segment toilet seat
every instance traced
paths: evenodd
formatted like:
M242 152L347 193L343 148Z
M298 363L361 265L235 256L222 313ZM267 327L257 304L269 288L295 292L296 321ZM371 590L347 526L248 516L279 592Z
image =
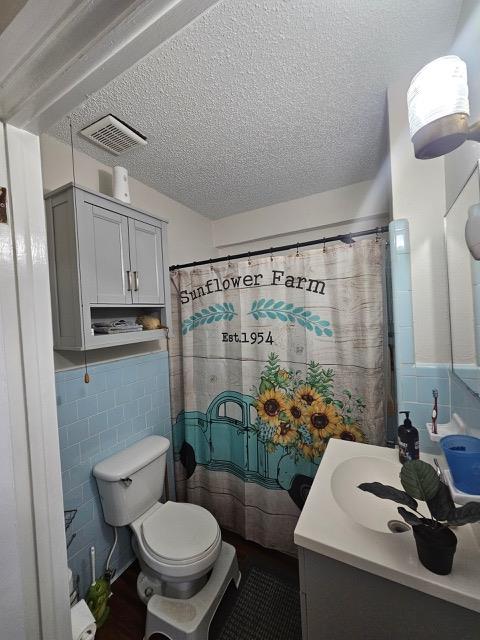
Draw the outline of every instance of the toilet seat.
M134 546L144 563L160 576L162 580L173 581L196 579L207 573L216 561L220 552L222 542L220 528L215 518L204 508L192 504L168 502L164 504L157 503L130 525L135 535Z
M183 565L197 562L207 557L218 543L220 531L217 521L208 511L196 505L182 503L168 502L142 520L141 529L142 539L146 548L158 562L171 565Z

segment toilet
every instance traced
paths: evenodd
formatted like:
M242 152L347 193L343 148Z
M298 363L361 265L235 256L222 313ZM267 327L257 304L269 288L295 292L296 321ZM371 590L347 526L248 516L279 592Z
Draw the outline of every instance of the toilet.
M220 527L212 514L202 507L192 504L171 502L159 503L164 487L167 454L170 444L166 437L150 436L95 465L93 473L96 479L102 504L105 522L115 527L129 525L133 533L132 546L142 568L136 583L138 595L148 607L147 626L156 633L163 633L174 640L178 638L207 638L209 624L225 590L232 579L238 587L240 577L234 548L222 541ZM166 605L170 599L182 600L191 608L197 601L198 628L188 627L192 633L181 629L182 623L181 607L177 606L178 623L162 613L163 608L170 610ZM202 634L196 634L199 628L207 630Z

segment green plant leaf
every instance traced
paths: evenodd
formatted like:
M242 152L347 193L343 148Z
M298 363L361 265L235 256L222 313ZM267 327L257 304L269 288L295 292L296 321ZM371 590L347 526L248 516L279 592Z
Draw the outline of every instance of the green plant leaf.
M263 378L259 386L259 393L262 394L266 391L271 389L274 387L273 386L270 382Z
M400 473L400 479L403 487L410 496L418 500L422 500L426 502L434 497L439 490L440 480L436 472L432 466L425 462L420 460L413 460L404 464Z
M423 519L408 511L404 508L402 507L398 507L398 511L407 524L414 526L419 525L424 523Z
M377 482L370 483L363 483L357 486L360 490L371 493L377 497L384 499L388 499L400 504L402 504L414 510L418 508L417 502L408 494L394 487Z
M436 519L442 521L447 521L451 515L455 510L455 505L451 496L448 486L441 481L440 484L439 489L433 498L428 500L427 502L431 515Z
M474 502L470 502L461 507L456 508L450 515L448 519L448 524L458 526L480 522L480 503Z

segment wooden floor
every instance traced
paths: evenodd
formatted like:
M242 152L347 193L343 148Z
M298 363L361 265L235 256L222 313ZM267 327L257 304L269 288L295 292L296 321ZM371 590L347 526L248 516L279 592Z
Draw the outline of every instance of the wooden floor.
M134 562L114 583L112 587L113 595L110 600L111 613L109 619L102 629L98 631L96 636L97 640L143 640L146 610L136 593L136 581L139 570L138 564ZM246 541L237 535L227 531L223 531L223 539L236 547L240 571L244 572L251 563L281 574L290 581L298 585L298 565L297 560L284 554L266 549L256 544ZM235 602L236 591L232 584L225 595L212 623L210 631L210 640L216 640ZM155 640L165 637L161 635L155 635Z

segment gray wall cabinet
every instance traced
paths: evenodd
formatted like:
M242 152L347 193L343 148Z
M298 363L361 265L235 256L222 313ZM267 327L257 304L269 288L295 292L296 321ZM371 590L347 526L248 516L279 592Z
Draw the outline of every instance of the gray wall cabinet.
M145 223L135 219L129 219L130 257L133 276L133 286L132 293L134 302L140 304L163 304L165 300L162 266L163 262L162 255L162 232L160 228Z
M54 347L59 350L84 350L157 339L163 334L162 330L110 335L93 335L91 327L96 318L131 319L143 313L157 314L167 327L170 319L168 269L165 258L166 251L167 222L106 196L69 184L46 195L46 208L53 318Z

